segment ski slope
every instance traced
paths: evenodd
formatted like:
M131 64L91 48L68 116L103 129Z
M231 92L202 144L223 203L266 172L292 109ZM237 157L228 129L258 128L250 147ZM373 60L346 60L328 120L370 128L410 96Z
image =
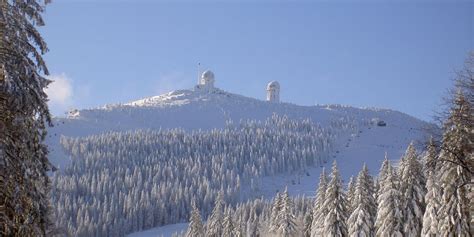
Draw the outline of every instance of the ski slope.
M337 163L341 174L346 184L350 176L356 176L365 163L372 175L377 175L381 164L384 159L386 154L389 160L396 163L404 153L409 143L413 140L418 147L422 149L422 141L426 139L423 130L402 122L398 124L389 124L385 127L370 125L360 128L359 132L343 140L338 141L337 149L333 152L332 157ZM282 191L287 186L291 195L303 195L311 197L315 196L315 192L322 167L316 167L300 173L288 175L279 175L275 177L266 177L262 179L264 189L258 194L270 198L274 196L276 191ZM329 162L323 166L328 174L331 172L332 163Z

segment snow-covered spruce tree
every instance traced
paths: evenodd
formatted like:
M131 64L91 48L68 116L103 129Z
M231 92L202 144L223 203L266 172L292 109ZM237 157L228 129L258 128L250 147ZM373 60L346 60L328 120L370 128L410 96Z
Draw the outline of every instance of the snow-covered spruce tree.
M440 236L471 236L470 231L470 221L472 217L470 211L470 200L468 199L469 185L472 184L472 173L474 169L474 156L473 152L474 136L474 117L471 105L465 98L461 90L459 91L454 101L449 117L444 125L444 131L441 149L438 160L440 169L438 174L441 185L442 197L439 215Z
M324 218L326 217L327 213L327 209L324 205L326 192L327 188L327 177L324 167L320 175L319 184L318 188L316 192L316 198L312 209L313 215L311 227L311 236L314 237L321 236L324 225Z
M51 226L48 195L49 187L49 179L46 172L52 168L47 158L47 148L43 143L46 133L45 127L50 123L50 116L47 104L47 97L44 90L50 82L41 75L47 75L48 71L42 56L47 50L47 46L36 27L44 25L42 15L45 5L50 1L30 0L0 0L0 208L0 236L46 236Z
M192 210L190 216L188 229L186 233L186 237L204 237L204 228L199 210L196 205L195 201L193 199L192 206Z
M222 235L223 223L222 225L223 209L224 205L223 194L224 196L223 191L220 191L217 196L215 202L214 207L210 216L208 219L206 227L206 236L209 237L218 237Z
M426 208L423 218L423 224L421 236L428 237L436 236L440 236L439 233L439 210L440 206L441 194L439 189L434 171L429 171L428 176L427 182L426 184L427 192L425 196Z
M293 212L293 202L290 198L287 189L287 187L281 197L282 201L281 208L279 212L278 211L277 220L278 225L276 231L276 232L278 236L286 237L290 237L295 236L297 231L296 220L295 216Z
M354 208L354 199L355 185L355 181L353 176L352 175L349 179L349 181L347 187L347 195L348 206L348 210L347 210L349 214L353 212Z
M223 226L222 237L234 237L235 235L235 229L232 217L231 212L229 208L226 208L223 221Z
M374 198L376 202L377 207L378 206L378 202L379 198L378 198L380 194L381 190L381 186L382 180L384 180L388 171L388 166L389 162L387 153L385 153L385 157L380 169L379 168L379 173L377 178L375 179L374 184Z
M402 194L402 208L404 225L403 230L404 233L409 236L419 236L421 232L423 220L423 215L425 208L424 196L426 195L425 184L425 178L423 174L423 168L416 150L412 141L409 145L405 153L400 162L400 190Z
M337 237L342 236L347 236L348 231L346 222L348 217L347 208L347 202L341 178L338 170L336 161L334 161L331 175L331 179L327 186L325 197L324 207L327 208L327 214L324 220L324 225L323 229L322 236L333 236Z
M377 215L375 224L376 232L376 236L384 237L387 236L392 236L399 237L403 236L403 215L401 209L401 194L399 190L397 174L396 174L388 160L382 165L381 171L384 171L385 178L380 179L380 188L379 192L378 199Z
M276 233L278 229L279 225L279 214L283 204L283 201L282 196L278 191L276 195L274 198L271 211L270 221L268 230L272 233Z
M353 198L354 211L351 214L349 218L347 223L349 230L349 236L359 237L360 236L365 236L369 237L375 235L375 228L374 226L377 207L374 198L373 179L370 175L367 167L364 163L363 169L359 173L357 177Z

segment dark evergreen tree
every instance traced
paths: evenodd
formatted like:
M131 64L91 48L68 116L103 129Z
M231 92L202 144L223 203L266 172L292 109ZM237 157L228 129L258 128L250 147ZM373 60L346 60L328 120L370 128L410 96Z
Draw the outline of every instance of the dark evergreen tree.
M48 71L42 56L47 50L46 44L36 27L44 25L42 15L45 5L50 1L30 0L0 0L0 209L0 236L45 236L51 228L48 194L50 183L47 173L51 168L47 155L47 148L43 143L46 133L45 127L50 123L50 116L47 104L47 97L44 90L50 82L42 75L47 75Z

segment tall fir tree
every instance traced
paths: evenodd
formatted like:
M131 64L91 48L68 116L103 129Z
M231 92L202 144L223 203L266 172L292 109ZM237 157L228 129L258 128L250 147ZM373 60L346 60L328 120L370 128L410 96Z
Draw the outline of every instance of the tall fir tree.
M282 204L277 216L277 220L278 226L276 232L278 236L287 237L291 237L296 235L297 231L296 218L293 212L293 204L294 206L292 199L290 199L287 188L285 188L285 190L282 196Z
M313 215L311 227L311 236L314 237L321 236L324 225L324 218L326 217L327 211L327 210L324 205L326 192L327 188L327 178L328 180L324 167L320 175L318 188L316 192L316 198L312 209Z
M186 233L186 237L204 237L204 228L199 210L196 205L196 203L193 199L192 205L192 209L189 222L188 229Z
M276 233L278 229L279 225L279 214L283 204L282 196L278 191L274 199L272 206L270 220L269 232L274 233Z
M434 171L429 171L426 185L427 191L426 196L425 194L426 209L423 216L423 226L421 236L426 237L434 237L439 236L439 210L440 206L441 194L439 189Z
M378 204L379 197L381 190L381 184L385 178L387 174L388 170L388 166L389 162L387 153L385 151L385 156L380 169L379 168L379 173L377 178L375 179L374 184L374 198L376 202L377 206Z
M347 208L347 202L342 182L337 165L336 161L334 161L332 169L331 178L330 182L328 184L325 196L325 200L324 205L328 211L327 215L324 220L323 236L333 236L337 237L342 236L347 236L348 231L346 222L348 217Z
M470 211L470 201L468 197L469 185L473 180L472 173L474 169L474 157L473 153L474 135L474 118L471 105L465 98L461 90L456 95L449 117L444 125L444 130L443 139L438 161L440 165L439 178L441 185L442 197L439 215L440 221L439 223L441 236L471 236L470 229L470 221L472 217Z
M388 160L382 165L381 172L384 171L384 178L380 180L380 188L379 192L378 199L377 215L375 224L376 232L376 236L392 236L399 237L403 236L403 215L401 209L401 194L399 190L398 181L396 173L393 169L389 161Z
M348 220L349 236L359 237L360 236L365 236L369 237L375 235L375 218L377 207L374 198L373 178L370 175L367 167L364 163L363 169L358 174L353 197L354 209Z
M223 191L219 191L215 201L214 207L209 218L207 222L206 229L206 236L209 237L219 237L222 235L223 223L222 225L223 211L224 204L223 195Z
M46 236L51 228L48 194L50 183L47 173L52 167L47 158L47 147L43 144L46 134L46 125L51 124L51 120L47 104L47 96L44 91L50 81L43 76L48 74L48 70L42 56L47 50L46 44L36 27L44 25L42 14L48 1L32 0L0 0L0 208L0 236Z
M423 174L423 168L416 150L412 141L409 145L400 163L400 188L402 195L402 205L404 225L403 230L404 233L409 236L419 236L421 232L423 220L423 214L425 210L425 205L424 196L426 195L425 184L425 178Z

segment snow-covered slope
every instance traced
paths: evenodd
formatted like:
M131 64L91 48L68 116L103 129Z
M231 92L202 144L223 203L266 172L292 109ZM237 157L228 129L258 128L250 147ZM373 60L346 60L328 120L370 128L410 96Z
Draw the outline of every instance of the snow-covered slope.
M374 127L374 130L359 134L361 138L355 137L350 149L357 149L358 156L367 156L368 151L382 153L402 149L411 140L421 139L423 128L430 125L411 116L393 110L366 108L355 108L346 106L334 105L301 106L287 103L273 103L230 93L216 88L209 91L196 89L186 90L178 90L161 95L147 98L125 104L115 105L109 105L99 108L73 111L67 118L54 118L54 127L49 129L49 134L46 141L50 148L50 159L57 167L63 167L69 163L68 158L65 157L59 144L60 136L78 137L101 133L108 131L122 131L140 129L181 128L187 130L220 128L224 126L229 119L235 122L248 119L257 120L263 120L275 113L293 118L308 118L324 126L333 120L343 117L351 117L356 120L368 122L375 118L383 120L387 123L387 127ZM346 156L346 150L343 145L338 156ZM357 154L348 151L351 154Z
M50 147L50 158L55 165L62 168L69 164L69 159L62 151L59 141L60 136L79 137L111 131L123 131L139 129L182 128L186 130L221 128L230 120L237 122L241 120L264 120L274 113L296 119L309 119L324 126L342 118L352 118L358 125L358 131L339 137L331 157L337 161L343 178L347 181L348 177L357 174L363 163L367 164L371 172L375 175L386 152L390 159L397 160L403 153L407 146L412 140L422 141L426 138L424 132L430 124L403 113L387 109L359 108L337 105L302 106L286 103L272 103L230 93L219 89L205 90L193 89L195 90L180 90L119 105L108 105L100 108L72 111L67 118L54 118L54 127L50 128L47 143ZM293 196L301 194L313 196L321 167L314 167L297 173L280 175L260 178L261 190L255 190L251 193L257 197L261 196L272 197L277 190L283 190L286 185ZM174 231L185 229L185 224L178 224L161 227L142 233L136 233L130 236L140 236L158 235L170 236ZM378 126L373 121L383 120L387 126ZM323 166L329 169L331 161Z

